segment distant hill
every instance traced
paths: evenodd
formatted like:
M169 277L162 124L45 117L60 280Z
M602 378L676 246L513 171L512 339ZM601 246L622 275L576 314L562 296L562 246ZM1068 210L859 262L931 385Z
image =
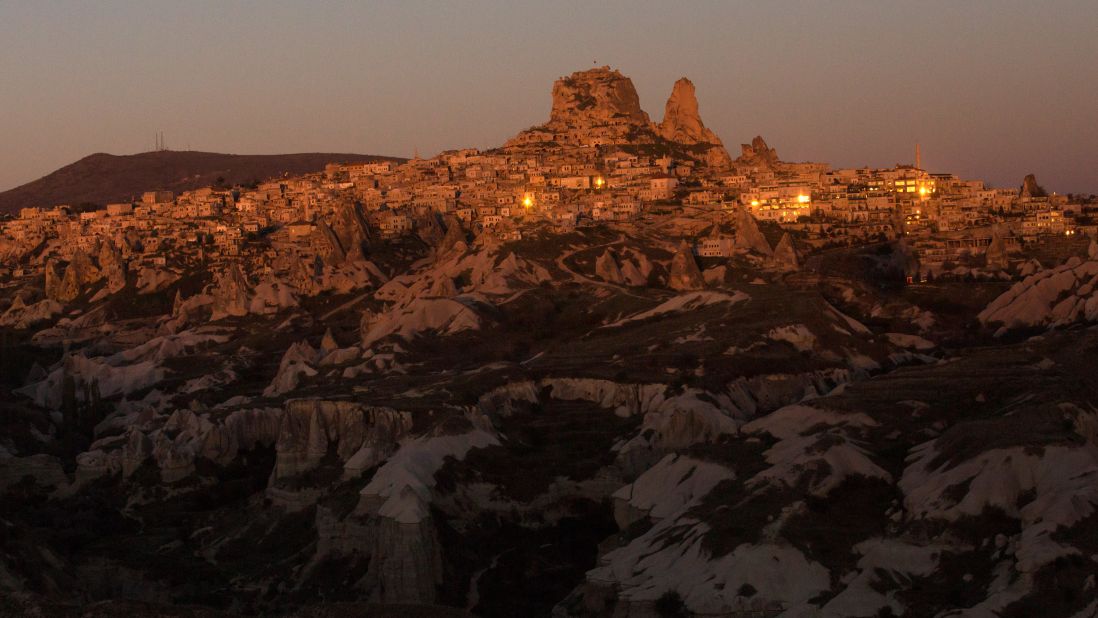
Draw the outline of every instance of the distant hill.
M338 153L308 153L269 155L241 155L186 151L155 151L131 155L118 156L102 153L90 155L34 181L0 193L0 212L16 212L22 207L88 203L103 204L128 200L150 190L168 190L179 192L213 185L221 182L230 185L261 181L288 173L292 175L321 171L327 163L387 160L404 161L395 157Z

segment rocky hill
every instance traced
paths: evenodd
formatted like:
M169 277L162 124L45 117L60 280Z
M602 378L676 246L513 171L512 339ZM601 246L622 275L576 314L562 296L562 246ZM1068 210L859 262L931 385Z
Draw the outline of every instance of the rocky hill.
M119 218L118 234L38 236L9 253L0 292L0 616L527 616L565 618L685 616L1095 618L1098 614L1098 328L1098 244L1077 240L1038 259L1012 260L998 235L989 249L1003 276L899 283L912 256L906 240L813 248L794 229L755 219L748 208L661 208L634 218L569 223L532 211L488 227L447 208L363 204L382 185L389 199L452 189L452 158L414 161L364 183L359 197L319 181L298 199L327 206L312 222L299 221L280 190L264 207L283 221L238 237L234 252L218 246L242 210L261 207L247 195L220 217ZM527 166L527 151L487 178L483 160L520 150L601 154L568 139L607 139L617 149L653 147L705 161L719 145L699 118L691 84L680 79L660 125L642 113L628 79L605 68L562 79L550 122L474 163L478 187L503 184L511 164ZM732 166L780 166L775 151L756 137ZM720 255L695 250L704 241L720 245ZM188 232L206 223L213 242Z
M552 104L549 122L522 132L506 144L511 147L550 142L561 142L572 145L624 145L629 146L654 145L713 167L727 167L731 160L720 139L701 120L693 83L685 77L677 81L666 104L664 117L660 124L654 123L640 105L639 97L631 79L607 66L573 73L555 81L552 91Z
M636 126L645 127L650 123L649 117L640 107L639 97L631 80L607 66L595 69L577 72L554 83L552 91L552 105L548 127L593 127L619 121Z
M91 203L101 205L129 200L145 191L160 190L179 192L208 186L246 184L288 174L297 175L323 170L326 164L334 162L361 162L402 159L369 155L334 153L307 153L276 155L241 155L186 151L156 151L130 155L93 154L59 169L37 180L0 193L0 212L16 212L23 207Z

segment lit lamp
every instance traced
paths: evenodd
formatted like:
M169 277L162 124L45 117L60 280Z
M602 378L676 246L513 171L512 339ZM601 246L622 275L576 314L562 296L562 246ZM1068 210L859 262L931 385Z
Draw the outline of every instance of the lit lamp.
M809 202L812 200L811 199L809 195L805 195L801 194L803 195L798 195L797 199L798 203L804 204Z
M601 189L604 185L604 179L600 176L601 177L596 177L594 181L595 187L597 189Z
M522 205L527 209L531 209L533 202L532 198L528 195L525 195L522 201Z

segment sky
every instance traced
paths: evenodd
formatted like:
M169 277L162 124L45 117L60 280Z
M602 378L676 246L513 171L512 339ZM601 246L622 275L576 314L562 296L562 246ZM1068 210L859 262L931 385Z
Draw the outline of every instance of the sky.
M645 110L657 121L676 78L687 76L695 83L703 120L736 156L740 145L761 134L785 161L823 161L836 166L911 164L919 141L925 169L1015 186L1030 172L1050 191L1098 193L1098 0L877 1L657 2L393 1L105 1L0 0L0 190L14 187L95 152L128 154L152 150L156 131L163 131L168 148L234 153L338 152L408 156L464 147L491 147L548 118L553 80L596 65L610 65L633 79Z

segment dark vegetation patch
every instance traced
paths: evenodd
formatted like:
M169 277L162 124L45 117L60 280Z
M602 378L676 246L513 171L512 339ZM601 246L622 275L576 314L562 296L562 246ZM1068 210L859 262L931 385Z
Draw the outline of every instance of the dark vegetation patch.
M446 560L442 603L460 606L464 605L472 576L479 574L477 589L480 601L472 610L481 617L549 616L553 607L584 580L584 573L596 565L598 545L601 540L615 531L609 504L576 499L563 506L569 514L554 522L535 527L524 527L512 521L486 513L474 522L464 524L461 533L446 525L441 526L440 535Z
M469 480L476 479L497 485L506 496L521 502L529 502L545 491L556 478L561 477L577 481L590 478L600 469L613 463L615 456L611 446L638 425L639 418L620 418L611 411L587 402L565 402L546 398L545 403L533 407L529 412L501 419L496 423L503 438L501 445L471 451L452 473Z
M807 558L821 563L831 572L833 588L842 575L856 567L858 557L851 549L858 543L867 539L885 535L887 519L885 513L894 501L900 499L899 491L895 486L880 479L851 475L825 497L809 496L805 498L805 509L792 515L781 528L781 535L804 552Z

